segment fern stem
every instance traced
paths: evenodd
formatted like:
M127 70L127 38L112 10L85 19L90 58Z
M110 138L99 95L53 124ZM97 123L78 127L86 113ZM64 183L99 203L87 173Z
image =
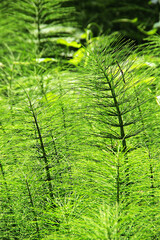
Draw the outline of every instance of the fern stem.
M38 44L37 50L37 54L40 54L41 48L41 31L40 26L41 22L40 11L40 6L41 4L39 0L38 1L35 5L36 5L36 17L37 31L37 39L38 43L37 46Z
M122 115L120 110L118 102L116 96L114 89L112 86L112 85L106 73L105 73L104 69L101 68L102 71L106 79L110 89L114 103L117 113L119 123L120 131L120 137L122 140L122 152L126 153L127 146L125 137L125 133L123 121Z
M51 182L51 177L49 168L49 164L45 148L43 141L43 138L42 137L40 128L38 122L35 112L33 108L33 106L30 99L28 95L27 94L28 98L30 107L34 121L38 134L38 138L40 142L40 145L42 152L43 157L42 157L44 161L45 165L46 176L47 178L49 193L50 198L52 202L52 206L54 208L56 208L56 206L53 202L54 201L53 188Z
M57 162L57 163L61 163L59 161L58 150L57 149L55 140L51 131L51 136L53 144L55 154Z
M117 185L116 183L117 189L117 197L116 198L117 204L119 207L120 193L120 167L119 162L119 158L118 156L117 167L117 175L116 179Z
M33 212L34 219L36 226L36 230L38 239L40 239L40 232L38 222L37 216L35 210L34 204L32 196L28 182L26 176L25 178L26 185L28 193L28 194L32 208L32 212Z
M64 106L62 101L60 101L61 108L62 114L63 125L65 133L65 140L66 150L67 152L69 148L68 144L67 131L66 118ZM63 95L63 90L60 82L59 85L60 97L64 96Z
M125 163L125 177L126 177L125 181L125 185L128 186L129 184L129 168L128 164L127 149L127 145L125 137L125 133L124 124L120 108L119 107L118 101L116 95L114 88L112 85L110 80L105 71L102 67L100 67L102 72L104 75L108 85L111 92L114 103L114 105L116 109L119 125L120 131L120 138L122 141L122 152L124 153ZM117 171L117 201L119 204L120 192L120 187L119 170L119 164L118 162ZM124 84L125 82L124 75L122 70L121 69L119 63L118 66L120 70L123 80ZM124 191L126 192L126 197L129 194L128 191Z

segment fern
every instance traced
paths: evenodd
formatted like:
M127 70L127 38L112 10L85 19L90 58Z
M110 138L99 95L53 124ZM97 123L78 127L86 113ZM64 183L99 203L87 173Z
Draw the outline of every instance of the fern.
M57 57L57 49L56 42L59 36L67 36L68 34L72 34L72 29L68 28L69 23L73 22L73 17L71 17L71 12L73 14L73 8L68 0L58 0L54 1L38 0L34 0L30 1L27 0L23 1L16 1L9 3L9 6L2 6L5 10L7 17L4 21L4 28L9 20L11 24L5 33L9 32L10 38L9 42L7 36L2 36L3 42L9 45L12 50L17 55L25 56L23 52L28 53L29 58L36 59L42 57L49 57L53 59Z
M135 232L138 227L139 221L136 215L140 213L141 203L148 213L151 209L145 202L145 197L143 197L143 191L148 196L151 205L152 204L153 174L153 166L149 157L144 153L143 157L139 158L140 152L139 148L144 135L143 132L148 130L149 125L151 129L151 119L155 116L155 112L150 113L150 105L155 105L154 99L148 90L151 83L146 81L151 73L150 69L145 70L145 74L133 59L133 45L128 42L122 42L119 38L115 43L112 38L105 38L100 41L93 42L89 48L83 67L83 73L86 69L85 75L81 72L82 77L79 83L81 86L83 97L83 111L86 107L85 116L91 127L88 128L89 132L85 134L88 150L83 151L83 159L87 158L81 162L77 168L85 169L86 175L83 175L79 170L79 173L82 178L81 183L83 186L83 193L88 196L88 202L83 201L90 209L94 209L105 199L108 205L118 204L118 216L117 220L118 230L118 234L115 239L131 237L143 237ZM135 219L133 222L133 231L128 227L128 223L135 213ZM144 239L149 236L147 231L143 228L141 233L145 235ZM149 224L147 217L144 220ZM152 235L156 237L158 233L156 228L157 233ZM145 174L143 169L142 166L145 166ZM157 214L156 209L154 213L152 216ZM101 231L97 229L99 236ZM92 238L98 238L95 234ZM146 181L143 176L147 176ZM139 162L143 160L143 164ZM155 218L152 219L156 223Z
M34 217L35 224L36 226L37 238L40 239L40 231L38 222L37 215L36 213L34 204L32 196L30 189L29 183L28 182L26 178L25 177L27 192L28 190L28 194L30 201L30 205L31 203L32 210Z
M8 31L12 33L13 39L6 39L5 48L0 52L8 56L2 58L0 90L0 100L1 104L0 115L1 151L0 167L1 177L1 196L3 201L0 206L2 212L0 228L5 230L1 234L2 239L95 239L159 239L159 214L158 210L159 200L159 108L155 98L159 95L159 84L157 80L159 75L158 64L158 56L151 60L152 53L156 54L158 50L157 38L153 39L150 46L146 46L144 53L141 49L136 50L134 44L116 35L92 39L87 49L82 50L86 54L82 60L80 67L64 70L64 66L59 65L55 67L52 59L47 59L48 56L56 57L57 53L52 46L52 42L61 35L54 27L63 22L62 13L67 17L71 10L68 1L44 1L40 0L24 1L20 4L20 0L7 4L3 2L4 16L9 13L8 20L17 17L14 23L9 26ZM17 25L21 30L18 38L14 30ZM28 53L22 53L22 49L27 49ZM53 36L47 31L54 30ZM57 10L54 16L52 10ZM63 36L66 37L66 27L65 31ZM156 66L151 65L152 61Z
M1 93L3 104L1 119L1 128L0 130L3 135L2 140L8 142L2 151L2 155L6 156L2 161L5 170L6 166L8 170L6 177L11 194L15 196L11 200L15 214L18 221L17 226L22 222L20 232L16 234L21 238L26 238L32 235L32 239L42 238L48 232L58 230L61 221L63 221L56 213L59 207L59 201L70 197L72 190L72 181L71 164L70 160L74 158L74 151L70 148L72 140L72 134L74 126L70 127L69 122L71 118L69 108L66 103L70 104L73 95L70 84L62 83L60 79L57 79L57 70L50 68L50 63L43 63L41 64L33 63L29 65L25 65L19 61L15 64L15 60L5 61L5 67L1 73L2 78L4 82L1 86ZM66 89L62 88L66 85ZM24 174L26 177L24 180Z

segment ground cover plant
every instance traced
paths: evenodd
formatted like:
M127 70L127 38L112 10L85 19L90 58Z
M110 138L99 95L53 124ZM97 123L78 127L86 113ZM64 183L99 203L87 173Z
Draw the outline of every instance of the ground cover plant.
M3 10L1 17L3 21L2 25L0 67L0 185L0 239L6 240L21 239L27 240L44 239L92 240L125 239L160 239L159 188L159 129L160 106L159 77L159 56L158 52L160 44L159 36L153 36L147 39L143 45L139 46L117 33L87 39L85 48L80 43L79 30L70 16L75 11L70 1L55 1L41 0L23 1L22 5L19 0L12 2L2 1L1 6ZM68 32L73 37L68 40ZM53 17L52 10L58 14Z

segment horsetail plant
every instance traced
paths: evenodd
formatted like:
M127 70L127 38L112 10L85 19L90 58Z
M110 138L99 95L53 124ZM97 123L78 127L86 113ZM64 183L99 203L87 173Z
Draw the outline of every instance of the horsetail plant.
M34 202L32 196L32 195L28 181L25 175L25 181L28 194L31 206L32 212L34 217L34 221L36 226L36 231L37 239L40 239L40 228L39 227L37 215L35 209Z
M53 187L51 181L52 180L50 171L49 166L49 160L48 160L46 151L45 146L43 141L43 137L41 133L41 129L38 122L37 115L35 111L32 103L30 98L28 94L27 95L28 100L29 104L29 105L33 118L35 126L37 132L40 145L40 148L42 152L42 157L45 164L46 178L46 180L48 184L49 195L51 200L52 204L51 204L53 209L56 208L56 204L54 202L54 198Z
M130 172L132 171L132 167L129 162L128 157L128 153L135 148L136 143L135 138L145 129L141 120L141 113L146 119L148 111L147 108L143 108L144 112L139 111L140 107L151 99L146 99L146 89L147 87L143 80L145 76L138 79L136 73L134 76L134 61L131 53L135 52L133 43L127 42L119 38L116 41L111 38L106 37L99 41L92 43L87 54L83 67L86 71L81 80L82 89L85 89L86 101L86 118L89 120L93 127L93 136L92 144L103 150L110 151L114 154L120 152L124 155L125 175L123 180L120 171L121 163L117 162L117 202L120 202L120 196L124 187L126 194L129 194L130 190L130 184L134 184L130 180ZM137 101L137 93L139 97L139 101Z

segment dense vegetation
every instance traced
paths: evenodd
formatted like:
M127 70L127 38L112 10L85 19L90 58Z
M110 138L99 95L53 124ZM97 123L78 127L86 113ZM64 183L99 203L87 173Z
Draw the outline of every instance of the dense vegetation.
M49 240L98 240L120 240L124 239L155 240L160 238L160 215L159 211L160 185L159 171L160 167L160 132L160 87L159 80L160 72L159 68L160 64L159 49L160 43L158 32L158 20L152 18L152 23L147 24L145 20L148 16L148 12L158 14L158 3L144 3L140 7L137 1L129 4L127 13L126 1L122 1L116 7L116 1L96 1L42 0L6 1L2 0L0 4L1 13L0 88L0 204L0 240L33 240L38 239ZM99 17L98 13L106 6L111 7L107 10L110 18ZM137 19L130 18L133 9L137 9ZM131 24L133 28L128 26L121 32L123 22ZM96 13L97 7L97 14L92 20L90 13ZM132 38L135 29L137 38ZM113 20L115 11L118 17ZM141 20L141 26L135 24ZM136 41L128 40L129 36ZM89 3L92 11L88 10ZM145 22L146 29L142 27ZM153 27L157 20L157 26ZM118 27L113 25L115 21Z

